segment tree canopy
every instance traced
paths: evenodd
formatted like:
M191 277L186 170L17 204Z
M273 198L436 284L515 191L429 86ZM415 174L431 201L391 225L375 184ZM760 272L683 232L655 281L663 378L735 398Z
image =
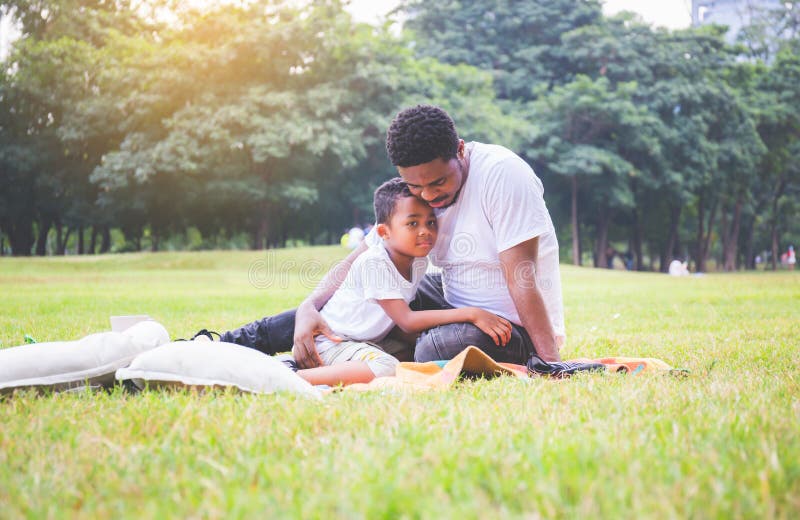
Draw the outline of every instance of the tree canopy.
M397 110L416 103L439 104L452 115L463 138L506 145L532 164L543 182L566 258L605 267L619 257L632 269L665 268L672 258L693 259L695 269L755 267L755 258L766 249L774 267L784 245L800 238L797 221L800 174L793 157L800 148L798 35L795 2L765 13L730 46L719 26L673 31L652 28L630 13L606 18L598 0L535 2L516 0L404 1L399 8L406 20L401 32L354 22L341 1L285 2L274 0L216 3L194 10L171 0L0 0L0 13L16 21L22 33L0 68L0 250L17 255L80 253L187 247L187 232L200 235L191 247L220 247L234 243L260 249L288 243L335 243L344 229L372 221L372 189L394 173L384 151L384 131Z

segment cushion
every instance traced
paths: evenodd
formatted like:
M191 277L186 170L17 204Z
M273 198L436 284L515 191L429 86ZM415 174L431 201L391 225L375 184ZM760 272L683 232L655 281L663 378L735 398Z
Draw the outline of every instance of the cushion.
M169 335L162 325L154 321L146 321L137 324L122 332L106 332L89 335L79 340L30 344L0 350L0 393L6 393L18 388L29 388L63 390L90 385L112 385L117 369L126 366L139 354L169 342Z
M142 388L147 384L154 386L227 387L234 387L245 392L267 394L279 391L286 391L314 398L320 398L320 392L279 361L256 350L230 343L205 341L188 341L170 343L141 354L126 368L122 368L115 373L118 380L132 380L137 387Z

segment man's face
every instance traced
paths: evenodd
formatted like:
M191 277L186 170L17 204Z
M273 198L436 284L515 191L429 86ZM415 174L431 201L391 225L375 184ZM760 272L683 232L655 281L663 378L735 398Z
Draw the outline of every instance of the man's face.
M448 161L438 158L430 162L408 167L397 167L399 174L407 184L412 194L428 203L432 208L443 208L452 204L456 199L465 179L466 173L463 160L464 154L464 142L460 141L458 152L458 157Z

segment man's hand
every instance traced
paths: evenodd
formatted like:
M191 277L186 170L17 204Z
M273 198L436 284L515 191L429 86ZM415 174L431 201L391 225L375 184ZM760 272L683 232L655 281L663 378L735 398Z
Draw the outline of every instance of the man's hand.
M323 334L333 341L339 342L343 340L333 333L321 315L311 303L303 302L298 308L296 314L292 354L299 367L304 369L317 367L323 365L316 348L315 337L319 334Z

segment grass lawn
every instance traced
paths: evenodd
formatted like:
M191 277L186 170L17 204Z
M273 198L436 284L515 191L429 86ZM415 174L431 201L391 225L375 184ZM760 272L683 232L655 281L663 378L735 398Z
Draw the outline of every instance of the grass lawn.
M692 371L687 379L660 375L584 375L563 381L502 379L460 383L453 391L418 395L339 393L313 403L285 395L256 396L222 392L87 393L38 397L26 393L0 401L0 518L339 517L596 517L797 518L800 514L800 272L717 275L677 279L661 275L562 267L568 338L563 357L623 355L656 357ZM20 344L26 332L40 341L78 338L107 328L109 315L147 313L163 323L174 337L184 337L203 327L222 331L295 305L343 250L332 247L262 252L175 253L34 259L0 259L0 341L3 348Z

